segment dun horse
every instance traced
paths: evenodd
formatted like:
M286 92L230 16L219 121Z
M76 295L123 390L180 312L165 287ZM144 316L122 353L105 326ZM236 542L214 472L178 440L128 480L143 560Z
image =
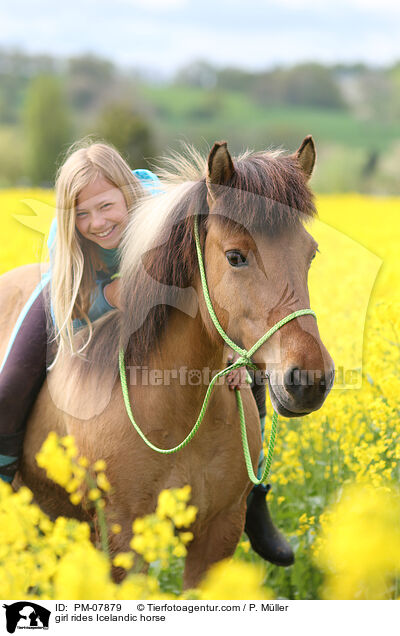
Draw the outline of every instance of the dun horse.
M211 301L221 326L233 341L247 350L276 322L296 310L309 308L307 273L318 246L303 224L316 213L307 181L313 169L315 154L313 140L308 136L295 154L286 156L281 153L246 153L233 161L224 142L215 144L206 161L193 151L190 160L175 156L162 179L162 194L145 201L133 212L124 242L121 269L121 284L124 310L111 312L95 323L93 336L83 356L59 358L48 376L29 418L21 470L22 479L33 491L38 504L51 516L64 515L90 520L88 508L72 505L64 491L46 478L33 459L50 430L75 436L79 451L92 461L104 457L113 490L107 502L107 513L123 530L110 539L112 552L128 550L133 520L154 511L160 490L190 484L193 504L199 508L185 566L185 586L195 586L211 563L232 555L243 530L247 496L251 488L244 462L235 396L225 383L214 388L203 423L190 444L174 455L160 455L146 446L132 427L125 409L118 372L118 350L124 346L131 405L136 420L151 442L166 449L177 445L186 437L197 417L212 374L225 367L227 349L210 318L202 293L194 237L194 219L197 215ZM302 416L320 408L333 383L333 363L320 338L315 318L306 314L287 323L254 354L253 361L266 375L274 408L285 417ZM3 276L0 286L0 301L10 322L2 322L2 340L6 345L16 313L35 284L35 268L29 266ZM249 387L241 390L245 410L250 452L255 469L261 445L260 426L255 402ZM308 382L294 382L294 376L306 373ZM76 336L83 341L87 335L81 330Z

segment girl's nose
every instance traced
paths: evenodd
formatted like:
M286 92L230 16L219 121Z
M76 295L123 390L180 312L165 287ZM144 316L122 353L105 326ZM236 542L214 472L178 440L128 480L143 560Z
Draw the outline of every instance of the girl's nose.
M103 216L100 212L92 212L92 214L90 220L90 224L91 230L101 231L105 226L105 222Z

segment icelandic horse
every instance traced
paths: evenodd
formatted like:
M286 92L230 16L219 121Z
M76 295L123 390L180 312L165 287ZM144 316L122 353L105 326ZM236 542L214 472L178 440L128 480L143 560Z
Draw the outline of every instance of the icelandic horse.
M214 388L203 422L192 442L176 454L160 455L145 445L133 428L125 409L118 372L118 351L124 346L130 400L136 421L152 443L167 449L181 443L196 421L211 376L226 366L227 348L210 319L202 292L193 229L197 215L206 275L213 307L221 326L233 341L247 350L277 322L298 309L309 308L307 273L318 246L303 224L317 214L308 182L316 159L313 139L307 136L296 153L287 156L281 152L247 152L233 160L225 142L215 143L206 160L191 148L185 156L174 156L161 176L161 194L145 199L132 211L122 247L121 266L122 311L114 310L94 323L93 335L83 355L59 357L45 381L29 417L20 472L21 479L33 492L36 501L51 518L61 515L91 521L93 514L84 502L73 506L66 491L49 480L34 458L50 431L74 436L80 453L92 462L103 457L112 490L106 501L106 516L123 528L119 534L110 536L111 553L129 550L133 520L154 511L160 490L190 485L197 516L191 528L194 537L188 547L184 576L184 587L196 586L210 564L232 555L243 532L247 499L251 486L244 461L235 396L226 383ZM264 373L274 409L284 417L300 417L321 407L333 383L334 365L320 338L314 315L304 315L283 326L254 355L252 360ZM38 267L24 266L0 278L0 301L3 308L1 341L6 344L17 315L36 283ZM249 444L254 469L261 449L260 422L251 389L241 389ZM292 380L305 372L310 380L300 383ZM86 340L85 328L76 334L78 342Z

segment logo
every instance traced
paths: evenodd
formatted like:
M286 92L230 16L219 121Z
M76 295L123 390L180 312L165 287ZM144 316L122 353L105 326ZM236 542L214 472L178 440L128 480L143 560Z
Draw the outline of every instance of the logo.
M51 612L45 608L35 603L22 601L8 605L4 604L3 606L6 611L6 625L8 633L13 634L16 629L48 629L49 621Z

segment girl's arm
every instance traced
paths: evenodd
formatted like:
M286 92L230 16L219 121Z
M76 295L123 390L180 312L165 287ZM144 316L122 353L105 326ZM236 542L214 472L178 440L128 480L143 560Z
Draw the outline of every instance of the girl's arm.
M104 286L103 290L104 296L106 300L111 306L116 308L121 309L120 304L120 281L118 278L110 283Z

